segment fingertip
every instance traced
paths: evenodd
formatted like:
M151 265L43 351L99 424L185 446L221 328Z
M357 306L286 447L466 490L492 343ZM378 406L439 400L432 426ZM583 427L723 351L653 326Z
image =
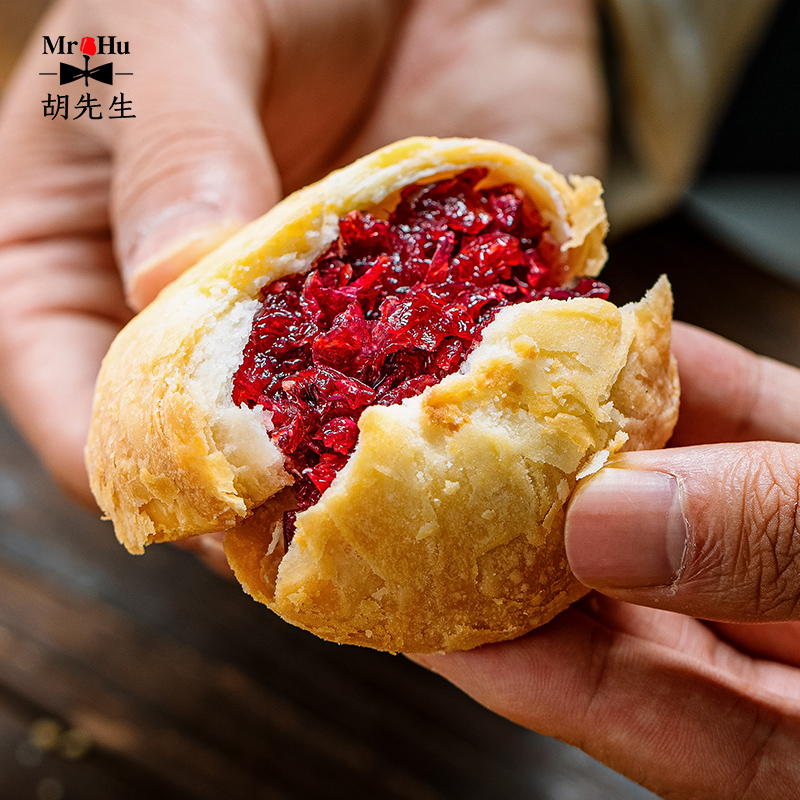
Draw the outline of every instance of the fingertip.
M194 536L172 542L179 548L193 553L210 569L218 575L228 580L235 581L235 575L224 553L223 541L224 533L218 532Z
M453 660L458 658L458 653L402 653L405 657L422 667L436 674L442 674Z
M673 475L660 471L607 467L590 478L579 487L569 506L565 526L565 547L570 566L577 579L585 585L599 590L630 589L664 586L672 583L681 571L688 531L677 480Z
M576 493L568 509L565 530L565 549L571 568L579 581L618 600L659 608L699 618L730 622L779 621L799 618L800 574L796 552L797 487L800 445L792 443L748 442L625 453L590 479Z
M206 255L215 249L241 228L243 223L237 220L225 219L190 210L169 217L164 223L151 232L135 251L131 265L123 268L126 296L129 306L137 312L152 302L161 290Z
M252 109L235 108L219 120L200 117L181 129L179 137L163 123L143 129L139 139L127 138L117 146L112 209L115 253L121 268L128 304L139 311L165 286L246 223L264 213L281 198L281 182L262 130L244 122L252 115ZM242 124L229 126L230 120L242 120Z

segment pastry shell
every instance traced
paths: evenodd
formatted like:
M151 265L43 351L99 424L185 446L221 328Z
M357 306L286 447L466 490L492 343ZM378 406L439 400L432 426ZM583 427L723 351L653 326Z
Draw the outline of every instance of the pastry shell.
M288 620L328 639L397 651L444 651L515 637L543 623L586 591L569 573L563 546L564 507L580 476L596 470L616 451L664 446L678 415L677 372L669 351L672 294L665 278L640 302L619 309L602 299L543 300L502 309L459 372L399 405L368 407L359 420L359 444L318 504L298 514L294 539L285 553L279 519L293 501L290 476L268 434L269 420L261 410L233 406L231 388L263 286L287 274L306 270L338 234L338 219L353 208L379 213L392 206L404 185L443 178L474 166L489 167L488 183L516 183L533 199L554 238L564 279L598 273L605 260L606 221L599 182L592 178L565 179L548 166L507 145L480 140L414 138L386 147L294 194L186 272L120 333L105 359L98 382L87 456L93 491L121 541L133 553L150 543L226 529L225 552L244 589Z

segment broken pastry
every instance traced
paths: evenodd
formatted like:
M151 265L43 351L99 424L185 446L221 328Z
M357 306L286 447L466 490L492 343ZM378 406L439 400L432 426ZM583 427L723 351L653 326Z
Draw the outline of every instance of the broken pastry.
M510 146L482 140L414 138L384 148L290 196L186 272L120 333L105 359L98 382L87 456L93 491L125 547L139 554L147 544L224 530L226 555L244 590L288 620L330 640L394 651L423 652L464 649L520 635L547 621L586 591L569 572L562 539L566 504L578 481L620 450L663 447L679 411L677 373L670 351L671 293L665 277L641 301L617 309L597 276L605 260L606 218L598 180L569 178Z

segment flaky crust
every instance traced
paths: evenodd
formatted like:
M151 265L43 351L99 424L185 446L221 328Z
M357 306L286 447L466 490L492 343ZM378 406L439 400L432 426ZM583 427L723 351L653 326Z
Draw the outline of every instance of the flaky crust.
M670 353L671 291L663 277L642 301L619 309L603 300L539 301L504 309L486 331L482 343L469 358L465 369L400 405L368 408L362 415L357 450L318 503L297 516L297 531L287 553L275 528L284 509L291 507L290 488L260 509L257 514L226 536L226 551L237 576L248 591L287 620L330 640L406 652L448 651L516 637L545 622L586 592L568 570L563 541L564 510L578 478L596 470L616 451L664 446L679 412L677 374Z
M286 199L185 274L122 332L108 353L99 379L87 457L93 489L122 542L135 553L149 543L227 528L226 555L246 590L288 620L329 639L397 651L449 651L514 637L548 620L585 591L569 573L563 547L563 511L577 480L618 450L663 446L675 424L678 400L676 369L669 353L671 293L663 278L642 302L621 308L597 299L543 300L502 310L460 372L397 406L368 408L361 416L359 442L349 461L317 504L298 515L296 536L285 553L279 520L294 498L280 453L271 442L258 409L236 408L230 399L232 378L247 339L260 288L285 274L306 270L337 234L338 219L349 211L390 208L404 185L451 175L471 166L488 166L490 182L517 184L533 199L561 249L563 277L597 274L604 262L606 221L599 182L590 178L564 179L549 167L511 147L481 140L416 138L384 148Z

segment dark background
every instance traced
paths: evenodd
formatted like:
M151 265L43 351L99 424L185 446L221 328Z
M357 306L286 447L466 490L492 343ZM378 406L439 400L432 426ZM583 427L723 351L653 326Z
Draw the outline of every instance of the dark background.
M708 156L703 174L715 174L748 171L800 173L800 4L793 0L784 0L774 18L764 41L753 58L723 119Z

